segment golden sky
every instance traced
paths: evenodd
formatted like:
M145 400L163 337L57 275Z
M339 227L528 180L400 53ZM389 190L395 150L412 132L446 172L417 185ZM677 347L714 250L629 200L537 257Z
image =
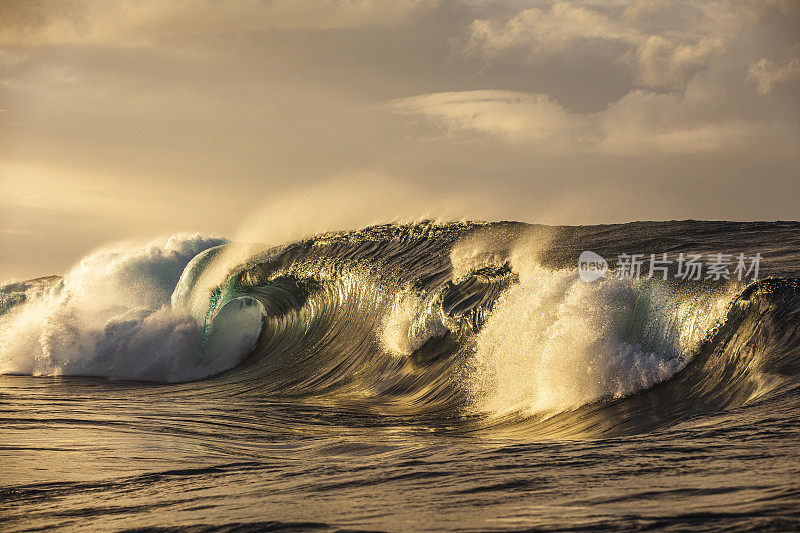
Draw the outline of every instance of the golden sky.
M273 202L310 220L334 212L364 212L364 217L342 216L337 220L355 224L418 214L578 224L654 219L796 220L800 215L800 4L794 0L716 0L454 1L324 0L73 1L0 1L0 279L60 273L89 250L107 241L193 231L235 236L255 210L268 225Z

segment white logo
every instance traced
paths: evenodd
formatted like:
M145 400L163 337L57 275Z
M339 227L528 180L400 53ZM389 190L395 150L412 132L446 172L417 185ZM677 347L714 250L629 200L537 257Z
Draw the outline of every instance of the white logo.
M579 278L585 282L592 282L604 278L605 274L608 270L608 262L595 252L589 251L582 251L579 257L578 264L578 270Z

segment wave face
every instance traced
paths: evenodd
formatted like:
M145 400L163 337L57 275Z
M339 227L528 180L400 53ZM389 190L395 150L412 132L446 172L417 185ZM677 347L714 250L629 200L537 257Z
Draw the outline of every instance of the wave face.
M442 431L557 436L636 433L678 423L696 414L740 406L798 391L800 288L794 274L799 224L673 222L583 227L547 227L513 223L474 223L383 225L352 232L324 235L253 254L232 268L220 268L242 250L222 239L181 236L143 247L118 247L91 254L65 276L0 286L0 373L97 376L115 379L166 382L198 381L193 390L215 390L232 396L270 398L347 413L347 421L303 422L316 430L332 425L416 424ZM762 280L755 283L609 279L594 283L581 282L575 269L580 251L592 250L607 258L623 253L762 253Z

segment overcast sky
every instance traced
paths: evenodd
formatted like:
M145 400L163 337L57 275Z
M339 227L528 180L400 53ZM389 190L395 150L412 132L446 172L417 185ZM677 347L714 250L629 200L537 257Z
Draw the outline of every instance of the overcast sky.
M60 273L89 250L105 242L190 231L237 236L255 211L262 226L274 218L316 220L327 216L346 226L420 214L570 224L694 218L703 219L766 220L800 219L800 3L795 0L677 1L673 0L499 1L296 0L254 1L0 1L0 279Z

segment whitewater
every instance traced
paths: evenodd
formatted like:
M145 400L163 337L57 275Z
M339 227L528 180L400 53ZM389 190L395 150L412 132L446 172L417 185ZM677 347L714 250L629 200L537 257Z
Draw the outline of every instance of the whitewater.
M596 226L545 226L511 222L419 222L313 234L277 246L188 233L142 243L118 243L93 251L62 275L0 284L0 455L5 472L0 480L1 515L7 528L134 528L166 524L197 530L417 529L506 530L534 527L549 529L791 529L800 526L799 424L800 418L800 222L650 222ZM599 281L585 282L578 274L578 256L587 249L607 259L623 254L761 254L759 279L698 279L618 276L613 267Z

